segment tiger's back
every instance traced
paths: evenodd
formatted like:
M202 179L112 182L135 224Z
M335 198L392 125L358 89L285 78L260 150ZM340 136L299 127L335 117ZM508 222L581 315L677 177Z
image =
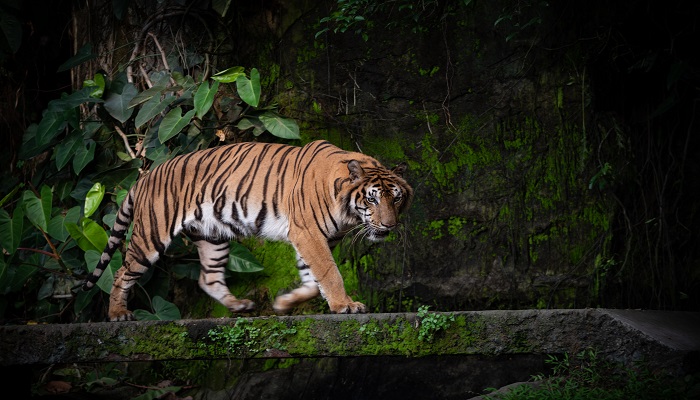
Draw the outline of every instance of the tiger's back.
M110 298L110 320L126 320L134 318L125 305L130 287L158 260L175 236L183 232L197 245L202 266L199 283L206 292L234 312L247 311L253 308L253 303L244 299L236 299L226 287L224 276L230 239L257 236L291 243L297 252L297 263L302 281L301 287L277 299L275 307L278 312L285 312L295 305L321 293L326 297L333 312L364 312L364 306L351 300L345 293L340 275L333 261L328 243L337 239L359 224L366 224L370 239L380 239L396 226L397 213L409 205L413 189L399 176L403 169L388 170L371 157L342 150L325 141L317 141L302 147L277 144L245 143L222 146L176 157L155 168L136 183L120 209L109 242L97 267L83 287L87 290L94 285L125 234L131 220L135 221L130 244L125 256L125 263L116 274ZM372 216L390 221L388 225L372 224ZM369 186L374 188L370 199L378 204L364 203Z

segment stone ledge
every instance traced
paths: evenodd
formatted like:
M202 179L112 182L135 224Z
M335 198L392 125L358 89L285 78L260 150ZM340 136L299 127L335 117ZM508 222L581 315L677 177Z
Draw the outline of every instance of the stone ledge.
M289 316L189 320L6 326L0 327L0 366L119 361L171 360L246 358L392 356L417 357L433 355L470 355L489 356L527 354L573 354L590 347L596 349L601 356L625 363L642 360L675 374L687 369L700 352L700 313L593 309L567 310L510 310L432 313L436 316L454 316L445 329L435 331L432 341L420 336L421 327L415 313L386 314Z

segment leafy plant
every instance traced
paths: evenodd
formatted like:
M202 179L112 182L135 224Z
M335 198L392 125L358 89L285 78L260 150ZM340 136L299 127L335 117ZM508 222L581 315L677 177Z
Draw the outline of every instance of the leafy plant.
M110 78L100 73L83 82L82 88L51 101L38 123L30 125L25 133L19 156L19 166L33 169L32 178L25 183L17 183L0 202L0 245L4 251L0 259L0 317L6 314L10 307L22 307L27 303L10 300L37 291L39 300L29 314L41 319L83 320L90 317L83 313L97 291L83 292L76 290L88 272L93 270L108 240L107 230L114 222L118 208L130 188L141 174L175 156L211 146L234 134L270 135L285 140L299 139L299 129L296 122L279 114L274 104L266 104L261 93L260 73L253 67L247 74L243 67L232 67L200 81L178 72L153 71L142 91L124 70ZM233 272L257 272L263 268L244 246L233 244L227 268ZM135 313L141 319L179 319L179 311L161 298L153 297L152 312L142 311ZM97 284L105 293L110 291L114 272L120 267L122 256L118 251ZM68 69L94 57L88 45L60 67ZM192 253L194 248L185 240L177 250L182 255ZM196 278L200 266L191 262L188 266L193 272L180 275Z
M442 330L448 329L451 323L455 321L453 314L443 314L433 313L428 311L429 307L424 305L418 308L417 317L420 324L418 336L419 341L432 342L436 333Z
M679 379L661 376L650 371L642 363L629 367L599 359L597 352L589 347L572 357L566 353L561 357L550 355L545 362L552 368L552 374L548 376L541 374L534 377L535 385L523 384L508 391L490 394L489 398L504 400L537 399L589 399L594 400L653 399L686 399L695 398L700 391L700 382L697 377L690 376ZM493 392L497 389L491 388L487 392Z
M418 2L407 0L401 0L389 2L380 2L369 0L337 0L336 8L328 16L321 18L319 22L323 27L315 34L316 38L327 32L339 33L352 32L362 37L365 42L369 40L369 30L375 26L372 18L381 13L394 13L391 18L382 18L385 29L395 29L399 27L410 26L413 33L427 31L430 22L426 21L430 16L440 16L439 9L443 13L451 13L454 7L468 6L473 0L463 0L448 2L448 6L443 10L441 3L436 0L430 0Z

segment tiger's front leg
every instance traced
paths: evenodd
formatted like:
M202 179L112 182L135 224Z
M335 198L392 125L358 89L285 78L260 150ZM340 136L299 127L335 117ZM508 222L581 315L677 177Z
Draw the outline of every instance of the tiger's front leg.
M313 298L317 297L320 293L318 285L315 278L312 274L309 265L297 254L297 268L301 281L301 285L297 288L286 294L278 296L275 300L273 307L274 311L281 314L288 313L296 306Z
M347 294L344 287L343 279L336 265L331 253L328 243L320 233L315 236L307 232L300 234L298 238L290 236L291 241L296 250L298 255L308 266L317 283L321 294L328 302L331 313L366 313L366 306L360 302L353 301ZM276 301L275 306L279 303Z

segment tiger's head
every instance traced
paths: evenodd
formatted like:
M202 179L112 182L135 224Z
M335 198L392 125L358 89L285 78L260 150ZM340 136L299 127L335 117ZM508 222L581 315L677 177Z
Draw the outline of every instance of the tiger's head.
M403 178L403 174L408 166L404 162L390 170L378 165L362 167L356 159L348 162L349 177L353 189L348 200L351 211L360 222L362 234L370 240L377 241L385 239L398 225L399 214L409 207L413 197L413 190Z

